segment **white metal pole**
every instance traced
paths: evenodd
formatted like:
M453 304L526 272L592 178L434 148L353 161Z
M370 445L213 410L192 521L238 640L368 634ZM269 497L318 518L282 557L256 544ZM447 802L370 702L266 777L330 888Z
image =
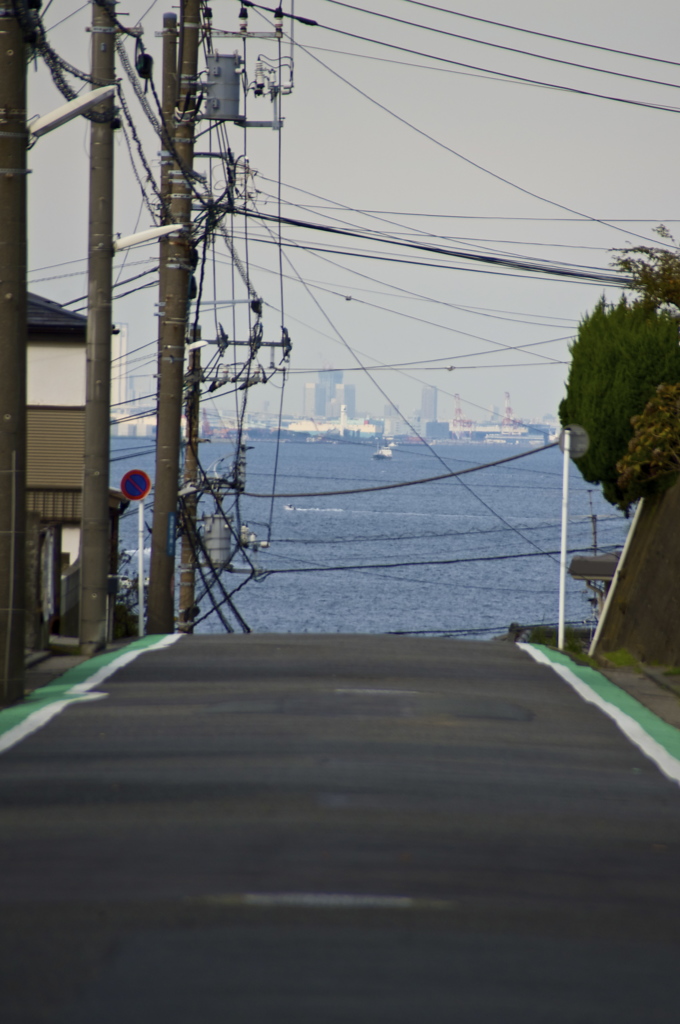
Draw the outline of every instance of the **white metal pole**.
M566 577L567 563L567 544L569 489L570 454L571 442L571 431L566 427L563 432L563 474L562 497L561 544L559 588L558 639L558 649L564 650Z
M145 505L143 497L138 503L138 610L138 637L144 636L144 585L145 581L144 570L144 526L145 522L144 505Z
M625 541L624 546L618 561L613 579L608 590L606 598L598 620L597 626L588 652L590 657L594 657L598 642L613 600L619 577L624 567L626 558L644 507L644 497L638 503L636 511Z

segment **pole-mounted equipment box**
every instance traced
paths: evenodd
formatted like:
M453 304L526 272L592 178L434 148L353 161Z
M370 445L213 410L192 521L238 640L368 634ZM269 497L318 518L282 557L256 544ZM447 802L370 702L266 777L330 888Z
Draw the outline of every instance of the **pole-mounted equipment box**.
M238 121L241 88L242 60L238 53L226 54L213 53L207 56L207 77L205 83L205 101L203 115L209 119Z

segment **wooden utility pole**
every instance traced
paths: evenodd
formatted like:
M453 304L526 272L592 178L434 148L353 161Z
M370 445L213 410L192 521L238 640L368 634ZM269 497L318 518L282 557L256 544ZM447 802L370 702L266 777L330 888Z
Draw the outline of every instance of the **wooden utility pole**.
M198 557L196 524L198 505L197 491L193 489L187 491L184 501L184 525L181 548L178 629L182 632L192 633L195 616L195 584L196 566ZM198 450L200 430L200 402L201 370L200 347L190 351L188 370L188 390L185 409L187 433L187 443L185 451L183 482L185 489L196 487L198 480Z
M164 19L163 105L168 142L164 147L163 161L168 160L167 187L169 191L168 223L185 224L186 232L161 244L161 266L159 300L159 387L154 509L147 631L151 633L171 633L175 627L174 590L175 545L178 492L180 439L185 347L186 342L190 284L192 272L190 235L192 190L185 174L193 169L194 121L200 23L200 0L181 0L181 61L179 90L175 90L176 73L173 68L171 37L175 35L170 15Z
M107 601L110 558L109 531L109 478L110 378L112 319L113 199L113 128L111 120L91 122L87 350L84 470L81 545L80 642L82 653L93 654L107 643ZM92 10L92 74L95 87L115 81L115 25L107 9L93 1ZM97 113L112 112L113 101L109 98L93 109Z
M13 702L23 696L25 607L25 476L26 454L26 303L26 64L23 31L9 3L0 8L0 218L0 347L2 371L0 375L0 705Z

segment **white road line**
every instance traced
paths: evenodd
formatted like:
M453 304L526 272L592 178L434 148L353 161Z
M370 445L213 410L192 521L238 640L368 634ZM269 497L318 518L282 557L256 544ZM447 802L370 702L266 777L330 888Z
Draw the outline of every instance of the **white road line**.
M9 749L26 737L41 728L70 704L87 700L95 700L106 697L106 694L88 694L70 698L59 699L31 713L28 717L6 732L0 735L0 753Z
M245 893L242 901L248 905L259 906L283 906L333 908L382 907L400 909L410 908L413 904L413 900L407 897L337 894L331 893Z
M67 692L73 694L80 694L85 693L102 683L116 671L128 665L142 654L169 646L181 638L183 634L175 633L163 637L155 643L146 647L124 652L119 658L103 666L84 682L75 685Z
M177 641L184 634L171 634L148 646L125 652L97 670L86 680L69 688L62 696L56 697L54 701L37 709L12 728L0 734L0 753L9 749L45 725L69 705L87 700L96 700L106 697L106 693L90 693L89 691L103 682L118 670L148 651L159 650Z
M458 909L458 901L450 899L430 899L426 898L378 895L303 892L283 893L274 893L221 893L190 898L189 902L229 907L282 907L310 909L344 909L348 910L370 908L375 909L420 910L424 909L445 910Z
M553 661L541 651L528 644L520 643L517 646L523 649L537 662L548 665L559 675L581 696L583 700L596 706L614 721L623 734L646 756L655 763L661 772L673 782L680 784L680 761L671 754L634 719L613 704L607 701L581 679L568 667Z
M336 688L334 692L338 694L385 695L418 695L421 691L372 688Z

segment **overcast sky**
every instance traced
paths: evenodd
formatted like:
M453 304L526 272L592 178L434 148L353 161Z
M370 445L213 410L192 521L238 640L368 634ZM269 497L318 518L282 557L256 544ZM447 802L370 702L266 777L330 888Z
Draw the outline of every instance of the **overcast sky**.
M285 125L280 137L283 214L303 220L373 231L458 251L608 270L612 248L641 243L661 221L673 230L679 220L680 66L676 61L680 11L670 0L571 0L570 4L530 0L458 0L454 7L440 0L439 11L404 0L379 0L369 6L385 19L325 0L297 0L294 13L317 20L321 27L295 26L295 88L283 103ZM382 414L386 396L409 416L419 407L423 383L440 387L440 419L452 415L454 393L460 393L466 415L484 419L484 408L503 405L506 390L519 419L555 413L564 390L569 344L578 323L602 295L604 287L368 241L285 227L282 248L284 321L295 344L284 398L286 412L300 413L305 372L332 365L346 369L345 381L356 384L359 410ZM62 303L86 293L88 124L82 119L41 138L29 155L30 289ZM229 143L235 156L249 156L258 211L276 215L279 134L268 129L229 129ZM277 249L260 223L249 221L248 257L253 284L264 301L265 339L278 340L282 323ZM89 5L51 0L44 16L50 43L67 61L86 71L90 64ZM153 287L115 301L114 318L129 325L130 348L140 349L138 372L154 372L157 291ZM115 230L124 235L151 225L121 131L117 133ZM142 19L145 47L157 57L154 76L160 90L160 32L165 4L129 0L120 19L128 26ZM45 114L63 101L43 64L29 70L29 113ZM232 298L232 272L223 246L207 267L208 298ZM126 80L125 92L149 162L157 172L159 145ZM155 245L116 258L116 273L122 280L155 266ZM237 30L239 2L213 0L214 28ZM279 392L273 384L251 390L252 408L278 408ZM263 41L248 46L249 75L258 52L275 61L276 43ZM415 363L406 373L382 369L371 373L384 395L358 365ZM465 18L465 14L586 44L577 45ZM249 101L249 118L268 119L272 106L266 98ZM223 177L219 162L195 164L218 187ZM204 338L216 336L212 306L200 318ZM241 256L246 257L243 217L234 222ZM266 16L252 11L250 29L267 30ZM215 38L215 50L232 52L236 42ZM197 148L214 150L219 143L214 131ZM228 331L232 313L217 316ZM606 52L597 46L628 52L630 56ZM423 27L399 24L389 18L400 18Z

